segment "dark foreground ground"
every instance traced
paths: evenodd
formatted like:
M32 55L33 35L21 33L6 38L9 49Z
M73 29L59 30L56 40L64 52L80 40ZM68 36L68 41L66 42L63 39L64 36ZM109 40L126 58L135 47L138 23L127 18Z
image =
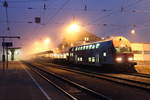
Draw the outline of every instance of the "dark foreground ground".
M46 82L36 75L24 65L19 62L9 62L9 66L8 69L3 72L2 62L1 64L0 62L0 100L66 100L69 99L62 94L62 93L52 86L50 85Z

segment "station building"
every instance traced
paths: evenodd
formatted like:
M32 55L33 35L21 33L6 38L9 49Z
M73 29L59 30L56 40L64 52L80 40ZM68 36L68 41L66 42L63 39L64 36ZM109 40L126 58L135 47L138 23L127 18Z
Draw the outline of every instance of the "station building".
M139 61L150 61L150 43L132 43L131 46L134 53L134 60Z

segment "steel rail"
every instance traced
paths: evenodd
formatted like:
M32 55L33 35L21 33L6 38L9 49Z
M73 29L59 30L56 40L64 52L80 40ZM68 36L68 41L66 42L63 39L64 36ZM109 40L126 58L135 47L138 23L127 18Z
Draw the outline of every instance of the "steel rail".
M124 85L126 85L132 87L138 88L150 91L150 83L147 83L139 81L129 79L117 77L109 75L99 73L93 72L86 70L82 70L82 71L78 69L71 68L64 66L58 68L61 69L71 71L77 73L83 74L91 77L95 77L96 78L105 80L117 83ZM60 65L56 66L58 65L56 64L51 64L58 67L58 66L62 66ZM118 81L120 80L124 81L122 82Z
M101 100L101 99L104 100L113 100L111 98L104 95L100 93L96 92L95 91L90 89L86 87L76 83L72 81L60 76L55 74L55 73L50 72L42 68L40 68L32 64L27 62L22 62L36 68L37 69L51 75L57 78L66 82L75 86L75 87L80 89L86 92L87 93L88 93L100 99Z
M62 92L66 95L71 99L74 100L79 100L64 90L53 82L51 81L43 75L37 71L31 68L30 69L41 77L49 83L51 84Z
M150 78L150 75L146 74L136 73L127 73L127 75L137 76L145 78Z

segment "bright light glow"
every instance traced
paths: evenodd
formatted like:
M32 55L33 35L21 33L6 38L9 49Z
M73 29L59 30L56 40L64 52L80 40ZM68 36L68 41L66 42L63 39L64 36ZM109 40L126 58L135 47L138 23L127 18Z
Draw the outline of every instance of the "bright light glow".
M44 41L44 45L45 43L46 45L50 43L50 39L48 38L47 37Z
M85 41L89 41L89 37L85 37L84 39Z
M41 44L37 41L33 44L37 45Z
M45 37L47 38L43 39L43 41L39 40L35 41L33 45L31 47L30 53L32 54L33 53L37 53L49 50L51 46L50 42L51 44L51 42L49 37Z
M133 28L131 31L131 34L135 34L135 30Z
M116 60L117 62L121 62L122 61L122 57L117 57Z
M121 47L125 47L125 45L123 44L121 44Z
M105 53L104 51L103 56L106 56L106 52Z
M72 48L74 46L72 42L71 45Z
M71 32L78 32L80 30L80 26L78 24L74 23L70 25L69 30Z
M104 40L106 38L103 37L100 39Z
M63 44L62 46L63 50L65 47Z
M128 60L129 61L133 61L133 57L129 57Z
M76 21L74 21L72 22L64 28L65 30L64 34L62 34L63 36L61 37L64 37L66 41L70 42L71 43L77 41L80 37L82 33L81 30L82 32L82 28L80 23Z

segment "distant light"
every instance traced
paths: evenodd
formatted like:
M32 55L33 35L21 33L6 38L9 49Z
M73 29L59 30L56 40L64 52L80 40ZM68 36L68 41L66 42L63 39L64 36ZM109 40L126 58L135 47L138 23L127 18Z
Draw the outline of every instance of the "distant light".
M89 37L85 37L84 39L85 41L89 41Z
M100 39L104 40L106 38L103 37Z
M74 23L75 24L71 24L69 28L69 31L74 32L78 32L80 28L78 24Z
M18 51L17 49L15 52L16 55L19 55L20 53L19 49Z
M44 41L44 44L49 44L50 43L50 39L48 38L47 37Z
M62 49L66 48L64 47L66 46L62 45Z
M71 45L72 48L74 46L72 42Z
M83 44L86 44L85 40L84 42L83 40Z
M133 28L131 31L131 34L135 34L135 30Z
M41 44L37 41L33 44L37 45Z

